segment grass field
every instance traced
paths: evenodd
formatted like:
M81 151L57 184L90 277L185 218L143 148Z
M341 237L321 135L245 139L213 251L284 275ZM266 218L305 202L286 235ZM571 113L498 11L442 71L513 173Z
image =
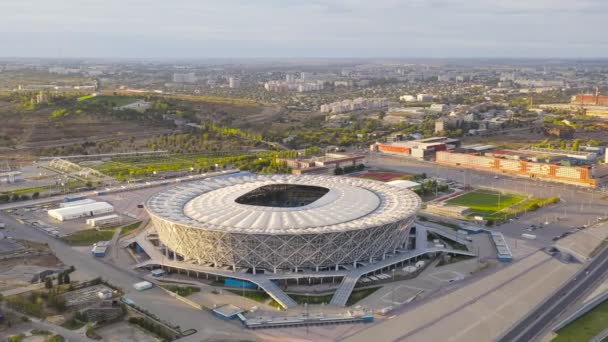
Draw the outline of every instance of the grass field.
M70 235L63 238L67 243L74 245L91 245L99 241L111 240L115 231L114 229L100 230L92 229L87 230L83 230Z
M93 168L109 176L122 180L128 179L132 177L150 176L155 172L159 173L177 171L186 171L192 168L198 169L211 166L222 161L227 160L227 157L247 156L248 152L242 152L236 151L234 152L212 152L191 154L187 154L164 156L150 156L118 159L94 166Z
M557 332L558 336L551 341L554 342L571 342L588 341L595 336L600 333L603 329L608 328L608 302L604 302L588 313Z
M454 198L447 201L446 203L450 205L454 205L468 207L473 210L473 215L489 216L501 210L524 200L524 197L510 194L502 194L495 192L480 190L476 190Z
M200 288L198 287L188 286L168 285L162 285L162 287L170 291L175 293L180 296L185 297L190 295L194 293L200 292Z
M139 221L124 227L121 230L121 235L127 234L128 233L136 229L141 225L142 221Z
M350 306L356 304L356 303L370 295L382 287L373 287L371 288L370 288L354 290L353 291L348 299L346 303L347 306Z

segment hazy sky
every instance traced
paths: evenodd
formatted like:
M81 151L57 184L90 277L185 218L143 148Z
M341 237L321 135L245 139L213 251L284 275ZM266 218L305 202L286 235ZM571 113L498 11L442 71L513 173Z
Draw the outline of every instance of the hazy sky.
M608 0L87 0L0 0L0 57L167 57L172 58L235 57L423 57L608 57Z

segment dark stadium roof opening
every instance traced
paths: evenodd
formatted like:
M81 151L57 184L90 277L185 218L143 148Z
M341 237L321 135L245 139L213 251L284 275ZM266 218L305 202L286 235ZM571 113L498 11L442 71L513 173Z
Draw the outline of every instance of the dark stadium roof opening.
M234 202L247 205L271 207L279 207L283 208L304 206L314 202L329 192L328 188L316 186L296 184L273 184L261 186L237 198Z

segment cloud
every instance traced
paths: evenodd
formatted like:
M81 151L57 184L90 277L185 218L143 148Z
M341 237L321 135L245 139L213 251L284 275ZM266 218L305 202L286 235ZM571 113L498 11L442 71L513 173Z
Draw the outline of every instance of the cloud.
M119 55L136 55L145 51L159 57L178 53L184 57L204 57L208 55L234 57L253 55L272 57L285 54L315 56L342 55L346 57L410 55L423 56L429 53L446 56L490 56L498 52L512 56L526 56L544 48L550 56L605 56L608 52L608 39L603 33L608 17L608 2L599 0L291 0L178 0L171 1L149 0L3 0L0 15L0 42L4 43L0 55L39 55L74 54L80 51L99 51L110 57L112 53ZM48 47L49 40L55 44Z

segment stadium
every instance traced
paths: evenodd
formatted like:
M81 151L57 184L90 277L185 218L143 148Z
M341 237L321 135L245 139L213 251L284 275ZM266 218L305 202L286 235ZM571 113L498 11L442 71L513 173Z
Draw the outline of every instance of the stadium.
M249 269L254 273L264 273L334 270L349 268L358 263L366 264L383 258L408 244L410 227L421 204L420 198L413 192L376 181L350 177L287 175L252 175L238 177L218 178L181 185L154 195L146 203L146 208L156 229L160 242L183 259L191 262L230 269Z

